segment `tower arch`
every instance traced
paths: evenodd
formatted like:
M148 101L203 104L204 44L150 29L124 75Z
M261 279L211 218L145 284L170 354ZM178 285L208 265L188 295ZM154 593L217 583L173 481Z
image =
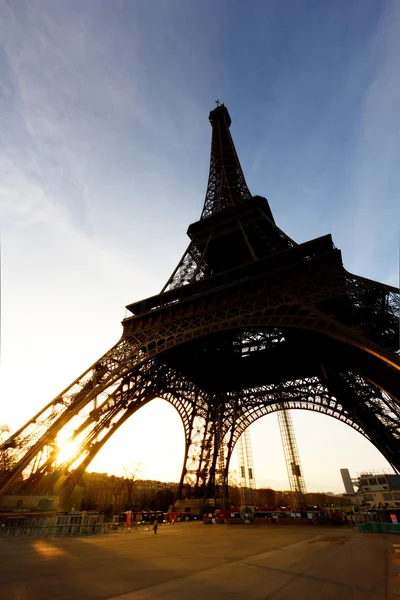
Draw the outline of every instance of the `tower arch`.
M181 415L186 437L185 463L180 484L192 486L196 493L208 497L227 485L226 466L241 424L257 415L256 405L272 411L271 396L285 394L286 406L310 404L308 410L332 411L370 439L396 469L400 470L399 420L400 416L400 374L398 328L400 313L400 293L395 288L348 273L343 266L342 256L329 235L298 244L277 226L267 198L252 195L246 183L230 131L231 119L226 107L222 103L209 114L212 131L210 167L205 203L199 220L188 227L189 244L181 260L159 294L128 305L131 317L124 319L122 337L115 345L1 445L1 451L9 456L8 467L0 473L0 495L14 487L30 491L52 488L62 473L65 494L94 454L135 411L155 397L170 398ZM247 376L236 374L238 337L236 331L286 331L292 339L304 337L311 343L307 348L299 346L297 356L290 352L290 343L274 363L275 373L270 381L256 380L258 361L246 357ZM56 465L56 443L59 432L69 425L78 444L76 460ZM216 369L212 378L213 344L225 361L215 361ZM318 401L321 385L335 408ZM294 388L299 381L312 387L297 394ZM207 370L201 371L205 350L209 353Z

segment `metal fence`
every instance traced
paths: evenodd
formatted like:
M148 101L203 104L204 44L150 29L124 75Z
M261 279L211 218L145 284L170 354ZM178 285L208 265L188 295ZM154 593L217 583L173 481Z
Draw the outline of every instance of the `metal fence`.
M97 524L85 525L50 525L30 526L10 527L4 526L0 527L0 539L35 538L42 538L54 536L66 537L69 536L92 535L107 533L110 531L110 523L95 523Z
M392 520L391 516L388 512L376 511L376 512L362 513L356 514L356 523L359 531L367 533L400 533L400 524Z
M393 533L400 534L400 524L395 524L380 522L368 522L364 523L358 523L358 529L360 532L371 533Z
M98 513L76 512L71 513L59 513L56 515L48 517L39 517L35 515L24 516L26 515L8 514L3 518L4 522L0 526L0 539L35 538L41 538L53 536L59 536L64 537L68 536L91 535L110 532L110 524L103 522L104 515Z

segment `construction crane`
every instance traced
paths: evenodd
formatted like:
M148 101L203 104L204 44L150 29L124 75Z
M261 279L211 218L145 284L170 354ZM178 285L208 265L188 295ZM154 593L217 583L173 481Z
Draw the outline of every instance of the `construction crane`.
M288 476L292 500L292 506L295 511L305 511L307 506L306 497L306 486L301 466L300 459L293 424L290 411L285 408L281 401L278 413L278 419ZM250 433L248 427L237 442L237 450L239 479L241 506L253 506L257 504L256 482L253 462Z
M248 427L238 440L237 445L238 467L241 504L242 507L250 506L254 506L257 504L256 487L250 435L249 429Z
M304 478L302 473L299 454L296 441L291 415L289 410L285 409L283 402L279 403L278 419L284 453L291 492L293 509L297 511L302 511L306 510L306 487Z
M217 444L218 450L216 476L216 491L219 490L219 498L220 508L226 509L228 501L227 496L227 490L225 478L225 447L223 431L223 404L220 398L218 399L217 410Z

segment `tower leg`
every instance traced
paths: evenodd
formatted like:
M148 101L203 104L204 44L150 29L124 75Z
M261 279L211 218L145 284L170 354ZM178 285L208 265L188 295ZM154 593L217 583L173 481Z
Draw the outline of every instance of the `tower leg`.
M213 398L209 403L206 416L196 413L193 419L193 425L186 446L186 452L185 463L181 478L177 496L178 500L185 497L204 499L204 501L212 500L220 507L228 506L228 476L229 462L233 445L233 421L231 407L224 398Z
M344 372L340 373L327 370L327 378L326 385L334 396L340 401L351 416L359 422L367 437L383 455L396 472L400 472L399 425L400 419L400 408L396 401L354 372Z

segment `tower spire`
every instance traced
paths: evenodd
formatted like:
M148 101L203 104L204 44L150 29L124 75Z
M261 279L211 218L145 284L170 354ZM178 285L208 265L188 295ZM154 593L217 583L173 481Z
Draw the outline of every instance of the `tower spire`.
M231 119L227 108L217 100L217 107L210 112L209 119L212 126L212 134L210 168L205 202L201 215L201 219L205 218L220 211L248 200L252 197L245 180L244 176L229 128L231 124Z
M227 108L217 100L215 109L210 112L209 117L212 128L210 167L206 196L201 216L198 222L191 224L187 232L191 241L182 258L162 290L164 292L255 260L265 256L294 246L295 242L277 227L270 208L267 199L259 196L252 196L247 186L230 131L231 119Z

